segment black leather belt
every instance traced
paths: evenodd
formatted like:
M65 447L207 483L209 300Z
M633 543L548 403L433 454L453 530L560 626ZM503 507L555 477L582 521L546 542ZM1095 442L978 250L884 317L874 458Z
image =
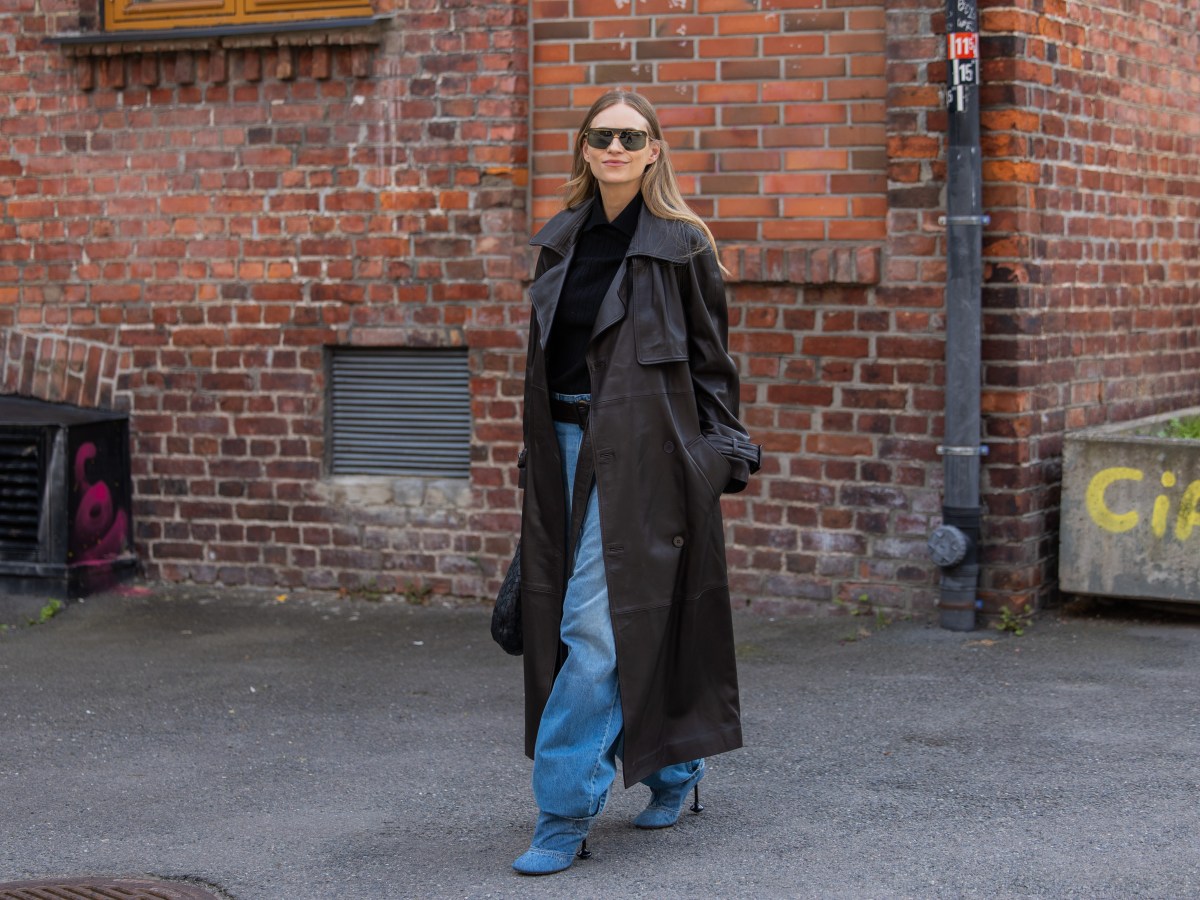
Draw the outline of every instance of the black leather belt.
M555 421L575 424L586 429L590 405L587 400L580 400L572 403L551 398L550 401L552 417Z

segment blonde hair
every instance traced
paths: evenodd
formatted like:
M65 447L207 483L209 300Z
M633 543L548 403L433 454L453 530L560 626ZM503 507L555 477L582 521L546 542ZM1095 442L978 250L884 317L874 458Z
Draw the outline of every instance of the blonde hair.
M707 225L688 205L682 195L657 115L652 105L643 96L630 92L612 89L598 98L588 111L575 137L572 176L563 187L565 208L572 208L592 198L597 191L597 181L583 155L583 149L587 130L596 116L605 109L620 104L630 106L647 121L651 139L659 145L660 153L656 161L647 167L641 183L641 190L646 208L654 215L665 220L688 223L699 229L718 258L718 264L723 272L727 271L720 263L715 239Z

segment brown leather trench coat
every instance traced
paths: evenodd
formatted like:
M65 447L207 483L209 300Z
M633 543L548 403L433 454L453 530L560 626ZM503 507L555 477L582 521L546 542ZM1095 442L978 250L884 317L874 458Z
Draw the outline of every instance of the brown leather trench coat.
M623 770L627 788L663 766L739 748L742 737L720 499L721 492L742 490L758 456L738 418L739 379L727 349L727 312L724 286L714 253L695 227L657 218L644 208L625 258L600 307L587 353L592 393L590 419L604 557L624 719ZM576 240L590 209L586 203L556 215L531 242L542 248L531 293L532 311L524 399L522 590L527 755L533 757L538 725L560 662L559 632L566 581L566 509L560 455L550 412L544 349Z

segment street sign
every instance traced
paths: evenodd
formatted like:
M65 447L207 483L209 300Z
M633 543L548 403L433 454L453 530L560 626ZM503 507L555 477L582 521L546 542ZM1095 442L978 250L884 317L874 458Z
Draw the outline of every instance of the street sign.
M978 32L957 32L948 34L948 59L952 60L971 59L978 59Z

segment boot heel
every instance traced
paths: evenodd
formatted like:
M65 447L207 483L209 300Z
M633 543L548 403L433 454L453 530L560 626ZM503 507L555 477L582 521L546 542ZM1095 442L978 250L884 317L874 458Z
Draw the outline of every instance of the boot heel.
M589 859L592 855L590 850L587 847L587 841L585 837L582 842L582 844L577 854L577 858L582 859Z
M687 789L693 788L694 800L690 808L697 814L704 809L699 798L698 784L705 774L705 766L702 759L688 779L676 787L661 789L652 789L651 803L632 821L635 827L643 829L658 829L674 826L687 803Z

